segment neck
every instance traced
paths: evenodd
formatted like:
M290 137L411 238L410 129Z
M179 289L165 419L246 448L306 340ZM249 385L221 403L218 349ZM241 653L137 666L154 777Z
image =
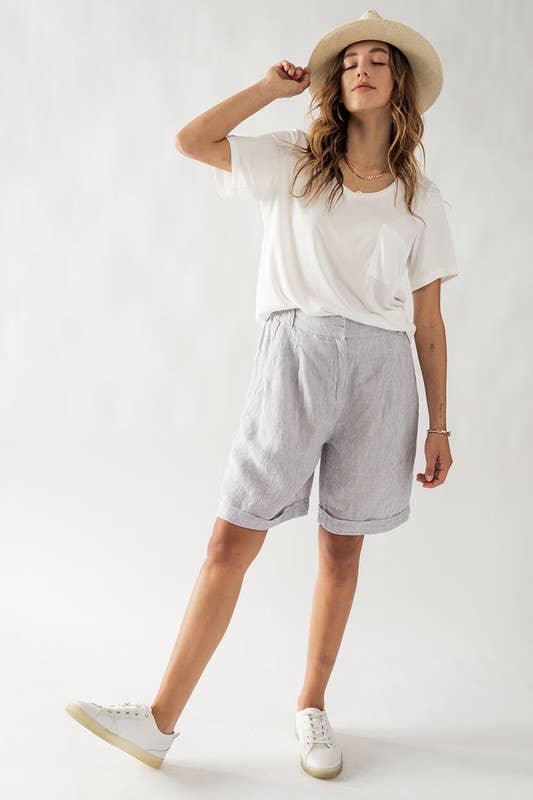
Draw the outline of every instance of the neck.
M347 141L346 154L353 165L368 172L377 171L386 168L392 122L389 109L378 109L368 113L351 114L347 128Z

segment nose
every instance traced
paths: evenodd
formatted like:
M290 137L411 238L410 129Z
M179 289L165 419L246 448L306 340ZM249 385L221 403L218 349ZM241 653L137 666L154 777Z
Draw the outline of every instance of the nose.
M364 75L365 75L367 79L369 75L367 68L366 67L366 58L363 56L360 62L359 62L357 71L359 76Z

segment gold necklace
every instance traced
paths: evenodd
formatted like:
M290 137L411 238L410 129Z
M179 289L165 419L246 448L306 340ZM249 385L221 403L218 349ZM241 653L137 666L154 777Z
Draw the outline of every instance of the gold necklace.
M351 164L346 154L344 154L344 158L348 166L354 175L361 179L366 180L373 180L390 171L388 167L379 173L375 175L364 176L357 173Z

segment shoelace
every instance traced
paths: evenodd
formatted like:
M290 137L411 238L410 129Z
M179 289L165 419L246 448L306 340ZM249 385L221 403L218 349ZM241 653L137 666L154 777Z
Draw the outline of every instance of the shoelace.
M146 704L140 703L135 703L128 701L120 704L112 704L102 707L107 711L118 715L125 714L142 715L140 716L149 717L151 713L151 709Z
M311 744L325 744L330 747L333 747L331 733L324 714L311 713L309 714L302 715L306 725L305 735L306 743Z

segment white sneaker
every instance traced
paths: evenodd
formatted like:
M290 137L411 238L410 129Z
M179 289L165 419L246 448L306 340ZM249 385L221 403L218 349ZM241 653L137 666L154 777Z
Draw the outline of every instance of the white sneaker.
M302 769L312 776L318 778L333 778L341 772L343 764L341 751L335 742L326 711L312 706L296 711L295 726L295 734L300 744L301 762Z
M181 734L175 731L169 734L162 732L157 725L150 706L143 704L126 702L119 705L102 706L93 702L75 701L68 704L65 709L76 721L101 738L154 768L160 768L173 741Z

